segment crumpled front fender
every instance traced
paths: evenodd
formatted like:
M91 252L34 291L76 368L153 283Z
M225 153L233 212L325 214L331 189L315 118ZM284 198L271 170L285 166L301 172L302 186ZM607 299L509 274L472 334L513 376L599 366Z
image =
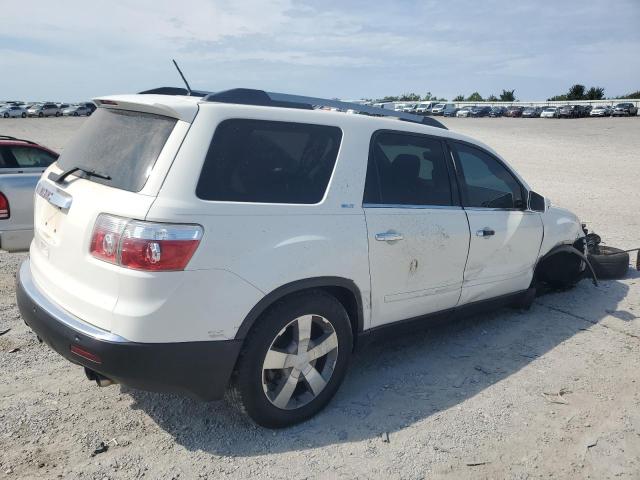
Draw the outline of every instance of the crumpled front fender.
M539 266L553 257L560 254L565 254L574 255L584 261L593 281L594 285L598 286L598 282L596 274L592 266L587 257L584 253L577 249L573 246L564 244L565 245L559 245L553 248L545 255L539 260L538 265ZM537 267L536 270L537 273Z

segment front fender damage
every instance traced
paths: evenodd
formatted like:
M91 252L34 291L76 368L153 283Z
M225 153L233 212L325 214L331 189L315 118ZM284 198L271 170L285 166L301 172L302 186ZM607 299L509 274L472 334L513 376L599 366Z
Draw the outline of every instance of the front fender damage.
M573 245L569 245L565 244L556 246L552 249L539 260L535 270L534 283L543 283L554 289L565 289L574 285L586 276L590 276L594 285L598 286L598 282L596 274L586 255L574 246L577 244L584 244L582 237Z

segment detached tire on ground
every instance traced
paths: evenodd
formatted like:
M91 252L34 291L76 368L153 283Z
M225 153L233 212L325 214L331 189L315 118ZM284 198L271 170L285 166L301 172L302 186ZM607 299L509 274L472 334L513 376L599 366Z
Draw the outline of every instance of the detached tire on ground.
M227 393L227 400L260 425L270 428L282 428L301 422L315 415L327 405L344 379L353 345L352 331L349 317L343 306L336 298L320 289L292 295L278 302L261 317L246 338Z
M612 247L599 245L597 248L597 253L592 253L588 254L588 258L598 278L609 279L621 278L625 276L628 270L629 264L629 254L619 249Z

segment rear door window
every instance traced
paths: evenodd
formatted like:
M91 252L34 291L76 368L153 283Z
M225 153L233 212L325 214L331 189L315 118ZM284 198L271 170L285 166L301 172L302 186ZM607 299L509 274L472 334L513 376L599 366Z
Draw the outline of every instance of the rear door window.
M99 108L88 119L66 147L58 162L63 170L79 167L95 171L112 178L104 179L93 176L86 178L92 181L128 191L137 192L142 189L154 166L156 161L176 123L176 119L159 115L141 112L103 108Z
M323 198L333 171L342 137L342 132L338 127L310 124L244 119L232 119L221 122L215 132L196 189L196 196L205 200L244 202L302 204L317 204Z
M390 206L401 205L428 206L449 206L453 204L452 193L443 143L440 139L419 135L394 132L378 132L373 137L371 146L365 186L364 203Z

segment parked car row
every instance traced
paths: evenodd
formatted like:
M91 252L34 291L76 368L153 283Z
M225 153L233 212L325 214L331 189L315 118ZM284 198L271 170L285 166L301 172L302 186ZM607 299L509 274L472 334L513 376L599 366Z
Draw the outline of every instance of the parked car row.
M548 106L544 107L536 106L512 106L508 107L500 106L466 106L459 108L452 104L447 103L442 111L441 115L461 118L472 117L495 117L530 118L571 118L617 116L636 116L639 110L631 103L620 103L614 106L606 105L567 105L558 107L554 106Z
M5 118L47 117L74 116L89 116L97 108L93 102L83 102L74 104L47 102L27 104L23 102L8 102L0 105L0 117Z

